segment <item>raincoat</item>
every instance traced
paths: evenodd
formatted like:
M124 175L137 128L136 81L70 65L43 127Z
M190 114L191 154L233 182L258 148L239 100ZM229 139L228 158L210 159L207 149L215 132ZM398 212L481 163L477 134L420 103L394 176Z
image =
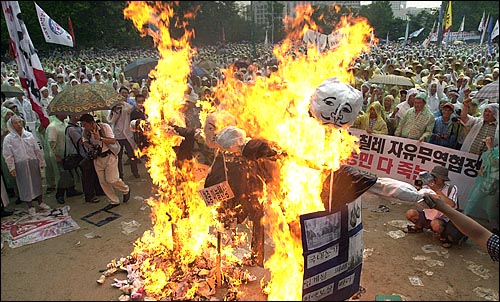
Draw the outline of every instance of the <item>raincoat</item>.
M4 138L9 134L9 130L7 127L7 119L15 115L15 112L10 109L6 107L2 106L1 109L1 143L3 147ZM15 189L16 185L16 181L14 177L10 173L2 153L1 159L1 163L2 175L7 189Z
M497 146L484 152L481 156L482 164L480 172L476 179L472 189L469 194L468 200L464 210L464 213L469 216L477 217L481 217L481 211L485 211L489 221L498 224L499 220L499 180L499 147Z
M43 155L33 134L23 129L21 135L15 130L12 122L19 117L13 117L6 123L10 133L5 137L2 148L2 152L6 162L9 172L16 171L16 179L19 191L19 198L23 201L31 201L42 194L42 187L41 168L45 168L45 162Z
M388 128L386 123L384 119L383 106L378 102L374 102L368 106L366 113L357 117L352 127L365 130L370 129L370 108L374 108L377 114L377 117L371 130L376 134L381 134L388 135Z

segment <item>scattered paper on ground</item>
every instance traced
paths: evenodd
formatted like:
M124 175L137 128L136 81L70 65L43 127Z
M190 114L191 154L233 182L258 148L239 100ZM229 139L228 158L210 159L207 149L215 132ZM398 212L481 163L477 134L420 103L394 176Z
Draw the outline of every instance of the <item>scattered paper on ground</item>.
M416 276L410 276L408 277L410 281L410 283L414 286L424 286L420 278Z
M391 238L396 239L402 238L405 237L405 233L403 231L399 230L395 231L391 231L387 232L387 236L388 234Z
M440 246L429 244L422 246L422 250L426 253L434 253L438 255L438 256L442 256L446 258L450 255L448 255L448 250Z
M466 261L467 267L467 268L475 274L483 278L484 279L489 279L491 276L490 272L489 274L489 269L485 269L482 265L478 265L471 261Z
M389 225L402 229L406 227L407 226L413 226L415 225L411 222L407 220L393 220L388 222Z
M485 288L481 287L476 287L473 291L475 292L477 296L481 297L487 300L493 301L497 301L499 300L499 296L498 292L492 289Z

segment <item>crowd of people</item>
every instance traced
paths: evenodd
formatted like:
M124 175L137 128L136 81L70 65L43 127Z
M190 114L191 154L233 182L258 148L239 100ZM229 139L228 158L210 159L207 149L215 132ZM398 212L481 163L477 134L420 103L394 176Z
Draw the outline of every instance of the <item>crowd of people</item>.
M56 191L56 202L63 204L66 197L84 195L86 202L99 202L99 195L106 195L112 207L121 203L114 190L123 193L122 202L127 202L130 196L129 186L124 182L124 165L129 165L133 177L140 178L138 169L141 159L135 151L148 145L145 137L131 132L130 121L145 118L143 103L149 96L150 78L138 80L125 76L124 71L128 64L142 57L160 58L156 50L87 49L78 51L54 52L40 59L48 80L47 86L41 88L41 103L45 110L56 95L71 86L100 83L113 87L124 98L111 109L81 116L50 115L50 125L44 129L27 96L2 99L2 178L8 191L21 202L27 202L31 214L36 211L31 201L37 200L40 208L44 209L48 207L43 198L40 168L43 169L47 192ZM492 230L498 233L498 97L476 98L476 93L488 84L499 80L498 47L493 47L491 54L486 46L467 44L425 48L414 44L403 47L398 43L373 45L370 51L359 56L350 67L353 77L352 86L362 92L363 104L358 116L352 127L365 130L369 133L397 136L480 155L485 166L476 182L483 182L471 194L477 196L468 201L465 213L473 217L479 207L487 210ZM206 68L193 71L188 79L184 110L187 128L202 129L198 114L197 100L209 97L218 82L224 80L223 68L235 67L234 75L242 85L252 85L257 77L267 77L274 72L279 72L279 63L272 55L272 47L264 44L230 43L223 46L204 46L198 48L192 62L193 66L208 64ZM2 83L20 87L16 64L2 63L1 71ZM382 84L372 81L376 75L399 75L407 78L412 84ZM421 228L442 229L442 225L436 225L422 218L422 213L412 212L407 214L408 219ZM79 170L64 168L63 159L67 153L81 155L82 161ZM16 174L38 179L31 182L29 195L25 191ZM75 173L81 173L82 193L75 188ZM491 194L486 206L480 194ZM89 159L89 154L98 149L97 155ZM129 161L123 161L123 154L127 155ZM438 184L440 190L447 186Z

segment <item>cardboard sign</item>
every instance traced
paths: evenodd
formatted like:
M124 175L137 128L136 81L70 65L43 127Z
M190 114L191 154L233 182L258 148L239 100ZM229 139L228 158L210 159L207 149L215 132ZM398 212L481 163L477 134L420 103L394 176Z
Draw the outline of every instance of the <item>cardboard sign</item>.
M329 212L327 211L310 213L300 216L304 262L302 301L342 301L348 299L359 291L360 278L363 259L363 236L361 214L361 199L358 198L348 204Z
M230 187L228 182L225 181L203 189L198 191L201 196L205 202L208 207L218 202L222 202L229 199L234 198L234 194Z

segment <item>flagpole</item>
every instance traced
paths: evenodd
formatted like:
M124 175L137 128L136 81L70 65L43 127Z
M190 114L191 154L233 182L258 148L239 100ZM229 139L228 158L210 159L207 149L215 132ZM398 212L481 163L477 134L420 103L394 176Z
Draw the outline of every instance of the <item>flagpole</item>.
M438 47L441 47L442 42L443 38L443 18L445 7L445 2L447 1L442 1L440 9L438 27L438 34L437 41Z
M407 44L408 35L409 31L409 22L407 14L405 17L406 17L407 22L405 34L404 46L408 45Z
M482 46L484 40L485 34L487 30L487 27L489 20L490 17L489 14L486 20L485 25L483 28L483 29L480 41L480 46Z

